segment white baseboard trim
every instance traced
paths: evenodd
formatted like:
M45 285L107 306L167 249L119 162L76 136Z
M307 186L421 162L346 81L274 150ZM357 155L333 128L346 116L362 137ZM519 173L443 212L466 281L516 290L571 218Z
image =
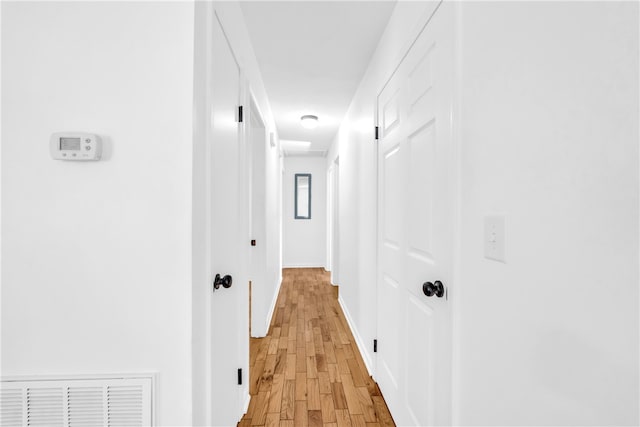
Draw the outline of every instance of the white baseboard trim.
M248 411L249 403L250 405L251 395L249 394L247 394L245 398L243 410L243 415L247 413Z
M346 306L341 296L339 296L338 301L341 308L344 314L348 324L356 341L356 343L365 363L367 369L369 373L372 377L374 376L373 363L372 357L367 348L364 344L364 342L351 316L349 311Z
M270 307L267 315L265 321L265 325L264 334L261 336L266 336L268 332L270 324L271 324L273 316L275 312L275 309L278 297L282 282L281 275L276 286Z
M324 266L322 265L284 265L283 268L323 268L324 270Z
M282 276L279 276L275 288L269 308L267 313L264 319L264 323L261 323L261 319L257 318L255 320L255 327L252 328L251 333L251 338L261 338L266 336L274 314L277 301L282 282Z

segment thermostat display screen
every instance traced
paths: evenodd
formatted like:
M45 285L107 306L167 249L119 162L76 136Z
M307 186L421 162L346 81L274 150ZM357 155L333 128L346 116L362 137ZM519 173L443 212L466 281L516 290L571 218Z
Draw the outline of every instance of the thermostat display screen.
M66 138L62 137L64 138L60 138L60 150L75 150L79 151L81 148L81 139L79 138Z

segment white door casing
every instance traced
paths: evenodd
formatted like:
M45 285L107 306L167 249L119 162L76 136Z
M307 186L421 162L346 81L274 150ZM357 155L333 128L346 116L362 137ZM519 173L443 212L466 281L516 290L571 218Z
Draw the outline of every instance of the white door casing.
M452 127L454 52L454 6L447 3L441 3L379 95L377 106L379 124L378 161L379 180L378 191L378 345L376 378L397 424L426 426L451 424L451 294L427 297L423 291L423 283L441 281L448 290L452 287L454 203L453 194L453 147Z
M211 423L216 426L235 425L242 416L247 393L248 373L248 310L247 239L249 222L247 215L248 193L245 165L245 141L243 129L244 123L239 123L239 108L242 99L241 72L218 16L214 13L211 26L212 53L210 94L211 110L211 137L208 142L207 154L210 167L207 175L210 187L209 234L211 261L210 339L211 393ZM214 291L212 285L216 274L233 276L231 288L220 287ZM238 369L242 369L243 385L238 385Z
M329 210L328 214L330 227L328 228L329 232L329 260L331 275L331 283L335 285L339 285L339 197L339 159L337 157L329 169L329 195L328 200Z
M326 228L327 231L326 236L326 262L325 269L330 272L332 271L332 245L333 237L332 239L333 221L333 190L334 168L332 163L327 169L326 182L327 196L326 194L327 199Z
M251 308L252 314L251 337L261 337L266 335L268 327L265 323L267 316L267 310L266 303L271 301L270 295L267 295L266 288L268 289L267 260L267 187L266 163L267 159L267 142L266 127L261 113L253 96L250 94L246 111L247 147L247 176L249 187L249 201L250 207L247 212L249 213L249 236L247 240L256 241L256 246L251 246L249 258L251 289Z

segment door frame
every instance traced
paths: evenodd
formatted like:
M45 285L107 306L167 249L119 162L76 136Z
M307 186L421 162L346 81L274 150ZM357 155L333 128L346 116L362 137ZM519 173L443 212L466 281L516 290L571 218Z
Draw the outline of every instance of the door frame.
M328 239L328 246L327 244L328 255L327 259L328 269L331 273L330 283L335 286L339 285L339 210L339 155L331 163L328 169L328 213L327 217L329 226L327 235Z
M244 271L249 271L251 259L250 245L246 244L247 238L250 234L250 223L251 217L249 211L251 195L249 173L251 166L248 160L250 139L249 122L244 116L239 124L239 160L238 171L239 187L241 192L239 209L240 221L244 225L240 234L244 240L240 245L240 256L242 260L242 267ZM251 397L249 391L249 382L250 337L247 333L244 339L238 339L238 353L241 361L242 377L242 384L238 389L240 407L238 409L238 423L247 411ZM233 47L226 33L227 41L240 69L240 87L239 106L243 107L243 116L251 101L251 94L249 80L233 49ZM246 286L246 293L244 297L246 311L238 310L240 330L248 331L250 327L249 295L249 278L247 273L245 283L239 285ZM225 28L221 16L216 14L223 29Z
M265 268L266 264L266 253L262 254L261 251L266 251L266 199L263 209L257 210L261 207L256 205L255 201L257 187L256 182L266 182L262 180L255 181L256 166L254 161L259 154L262 170L266 175L266 167L267 147L269 140L268 127L250 85L247 82L246 116L245 120L246 144L246 152L245 169L248 188L247 231L247 242L255 239L259 243L254 247L249 246L248 263L250 275L250 321L249 328L251 337L260 337L265 335L254 333L263 329L264 325L254 325L255 322L262 322L265 316L256 316L259 312L253 303L255 296L254 283L262 283L267 280ZM264 258L265 267L256 261L260 256ZM261 135L254 133L254 130L261 131ZM262 153L259 146L262 142Z

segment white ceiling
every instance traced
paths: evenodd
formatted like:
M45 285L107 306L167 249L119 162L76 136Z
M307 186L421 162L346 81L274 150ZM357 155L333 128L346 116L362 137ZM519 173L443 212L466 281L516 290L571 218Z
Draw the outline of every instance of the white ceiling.
M396 1L378 1L242 1L241 5L281 140L310 141L312 151L328 150L393 10ZM300 116L310 113L319 117L319 126L311 131L300 126Z

